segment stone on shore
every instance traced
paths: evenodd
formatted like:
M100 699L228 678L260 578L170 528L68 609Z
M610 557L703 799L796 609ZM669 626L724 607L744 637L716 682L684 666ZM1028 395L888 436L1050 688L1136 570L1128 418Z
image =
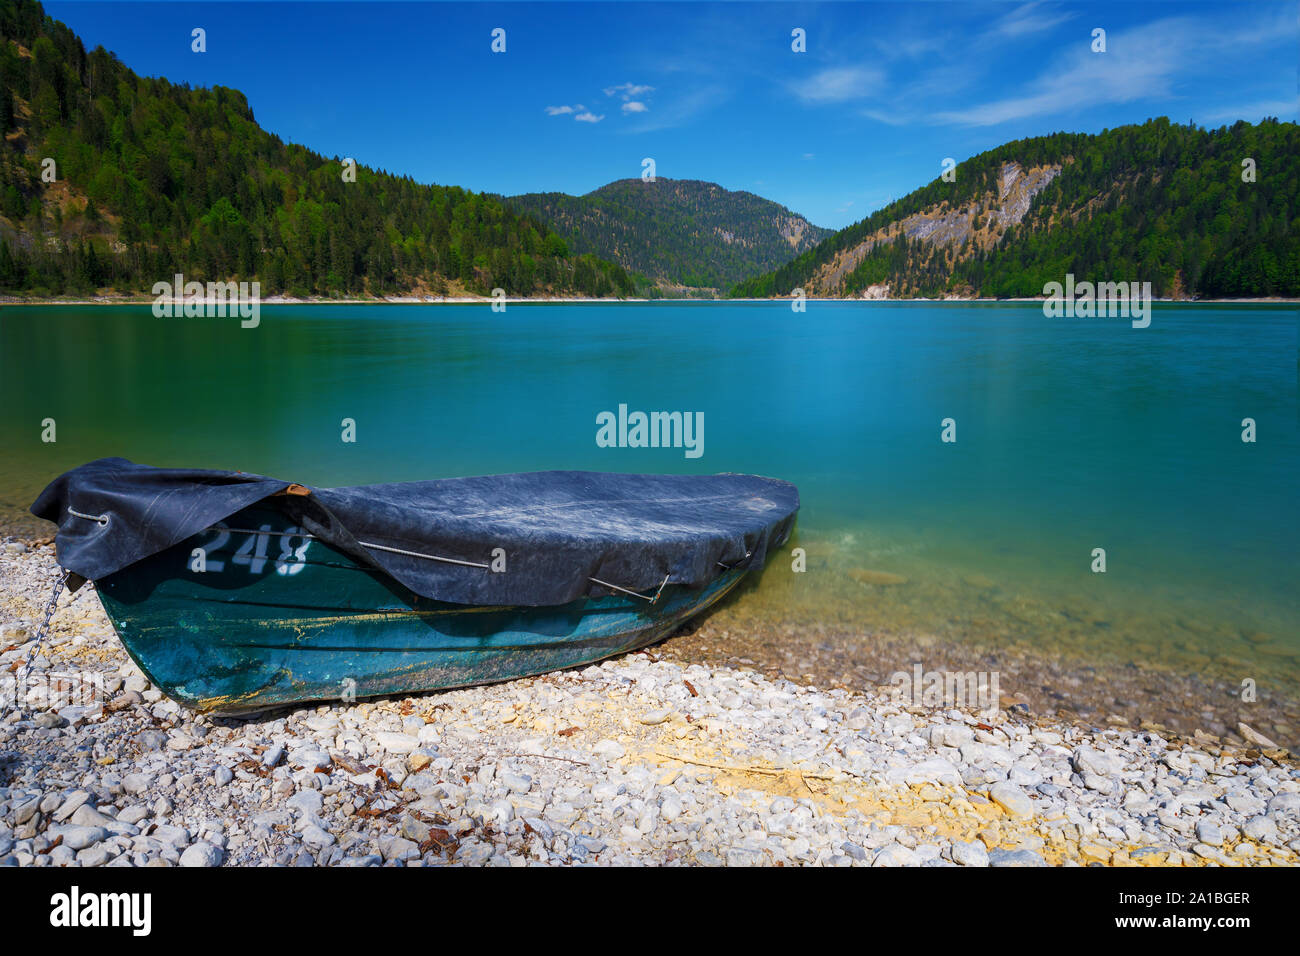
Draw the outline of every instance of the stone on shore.
M95 672L104 689L104 706L0 711L0 865L9 866L822 865L835 866L1300 865L1300 768L1268 745L1300 722L1261 702L1248 724L1205 718L1209 733L1181 737L1156 722L1111 720L1109 709L1082 716L1030 714L1013 694L992 710L903 702L871 679L847 677L833 689L764 674L742 657L733 666L677 661L657 649L546 676L402 698L311 703L232 718L191 713L161 696L125 655L89 588L54 617L47 655L36 659L37 677L73 666ZM0 626L11 638L39 616L54 569L52 548L38 545L15 557L0 556ZM905 590L873 571L859 579L885 601ZM1009 590L970 582L991 603ZM23 654L0 643L6 666Z
M221 865L224 855L220 848L205 842L198 842L186 848L180 856L179 862L182 867L216 867Z
M990 788L989 797L993 802L1000 806L1011 816L1023 818L1032 816L1034 811L1033 801L1018 787L1010 783L997 783Z

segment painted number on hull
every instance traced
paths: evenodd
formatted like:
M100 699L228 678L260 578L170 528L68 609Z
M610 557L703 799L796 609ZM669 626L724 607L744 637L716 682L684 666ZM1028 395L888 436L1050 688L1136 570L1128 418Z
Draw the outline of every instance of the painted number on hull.
M273 532L270 525L263 525L258 530L263 533L249 533L231 559L232 564L245 566L250 574L262 574L268 560L268 542L273 538L278 539L280 551L274 563L276 573L287 576L299 573L306 564L306 554L311 540L298 526L292 526L281 532ZM208 554L218 553L230 542L233 534L239 534L217 524L212 530L216 532L216 537L204 548ZM225 570L225 561L208 557L206 564L207 570L217 572ZM294 546L294 538L301 538L301 544Z
M275 565L277 573L281 575L291 575L299 573L306 564L306 553L311 540L303 534L301 529L295 526L285 530L285 534L280 537L280 555ZM302 543L296 548L292 548L291 541L298 536L302 536Z
M231 558L233 564L247 566L250 574L261 574L265 566L267 546L271 525L264 525L259 529L264 534L250 534L244 543Z

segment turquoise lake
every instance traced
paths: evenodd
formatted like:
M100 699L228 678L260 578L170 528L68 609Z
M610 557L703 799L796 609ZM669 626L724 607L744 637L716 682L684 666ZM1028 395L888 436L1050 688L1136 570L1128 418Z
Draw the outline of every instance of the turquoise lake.
M1150 328L1134 329L1123 319L1046 319L1038 304L810 302L804 315L781 303L512 304L501 314L484 305L264 306L259 328L242 329L237 318L156 319L147 307L3 307L0 319L0 520L14 528L41 487L59 472L99 456L123 456L142 463L241 469L323 486L542 469L765 474L794 481L803 496L798 542L808 554L808 573L792 575L787 550L760 583L718 614L813 623L833 615L836 633L908 628L957 641L1011 634L1096 661L1160 663L1173 671L1263 675L1275 692L1294 699L1300 662L1300 512L1296 310L1290 305L1155 304ZM704 414L703 455L688 459L683 448L598 448L597 415L620 407ZM43 419L56 421L57 442L41 442ZM356 421L356 443L340 440L345 418ZM941 441L942 421L954 419L956 442ZM1106 573L1092 572L1096 548L1105 549ZM1242 442L1246 418L1255 421L1256 442Z

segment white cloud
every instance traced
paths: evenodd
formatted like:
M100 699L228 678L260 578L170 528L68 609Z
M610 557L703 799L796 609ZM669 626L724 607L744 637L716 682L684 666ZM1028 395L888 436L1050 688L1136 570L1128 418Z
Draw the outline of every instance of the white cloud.
M1123 104L1151 98L1174 96L1177 85L1212 60L1225 48L1240 51L1244 48L1279 41L1279 29L1261 29L1260 24L1221 26L1186 17L1170 17L1109 35L1106 53L1092 53L1086 38L1052 59L1052 65L1031 85L1032 93L936 112L932 120L968 126L988 126L1025 118L1064 114L1101 105Z
M877 69L865 67L826 68L794 86L794 91L799 97L809 102L839 102L867 97L880 90L884 81L884 74Z
M603 91L606 96L618 95L621 100L620 109L623 115L644 114L649 112L650 106L643 100L633 98L653 92L654 87L643 84L636 84L628 82L605 88ZM572 115L575 121L591 124L599 123L605 119L605 114L598 114L581 104L574 105L546 106L545 111L549 116Z
M545 112L551 116L573 115L574 121L594 124L600 122L605 118L604 114L597 115L590 111L582 104L573 105L549 106L545 108Z
M999 19L993 26L993 32L1003 36L1019 36L1044 31L1071 18L1071 14L1056 12L1050 8L1044 10L1042 4L1035 2L1024 4Z
M803 159L810 160L814 159L815 154L810 152L805 152L807 153L802 154Z
M618 93L624 101L628 101L654 91L654 86L635 84L629 82L605 88L604 92L606 96L612 96Z
M872 108L862 110L862 115L881 123L892 126L902 126L917 121L913 115L899 110L884 110Z
M726 87L716 84L705 84L671 99L666 106L656 106L653 117L648 111L640 116L638 121L625 128L625 133L638 134L681 126L703 113L716 109L728 100L730 94Z
M1167 51L1153 50L1143 56L1130 58L1103 54L1084 53L1066 60L1037 84L1038 93L996 100L959 110L941 111L934 117L940 121L970 126L986 126L1031 117L1067 112L1098 105L1127 103L1151 97L1169 95L1174 56Z
M1236 107L1211 111L1194 117L1199 124L1208 125L1234 122L1240 119L1254 123L1266 116L1273 116L1285 121L1294 121L1299 104L1297 98L1285 100L1258 101Z

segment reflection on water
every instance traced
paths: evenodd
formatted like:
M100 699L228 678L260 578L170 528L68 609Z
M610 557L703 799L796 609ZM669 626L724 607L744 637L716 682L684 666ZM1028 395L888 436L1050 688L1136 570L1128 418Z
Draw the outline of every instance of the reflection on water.
M12 526L47 480L66 468L107 454L155 464L239 468L324 486L550 468L690 473L732 471L775 475L798 483L803 501L798 544L807 550L808 572L794 575L783 553L761 582L712 617L704 629L772 639L788 665L853 670L896 635L939 640L939 647L1075 662L1044 678L1060 703L1082 711L1093 692L1083 668L1117 675L1154 668L1199 681L1208 696L1255 679L1275 733L1285 734L1300 684L1297 485L1296 322L1289 306L1158 305L1149 330L1106 320L1046 320L1034 304L814 303L800 316L782 304L511 305L505 315L481 306L268 306L257 330L222 319L155 319L146 307L4 308L0 320L0 519ZM596 414L619 406L704 413L704 455L688 460L681 449L597 448ZM1135 684L1132 714L1154 695L1191 694L1182 683L1153 679ZM343 418L357 421L357 444L339 440ZM1241 442L1241 420L1257 422L1258 442ZM57 443L39 441L45 418L57 421ZM939 441L944 418L956 420L956 443ZM1089 570L1097 547L1106 551L1106 574ZM1169 708L1202 717L1185 696Z

